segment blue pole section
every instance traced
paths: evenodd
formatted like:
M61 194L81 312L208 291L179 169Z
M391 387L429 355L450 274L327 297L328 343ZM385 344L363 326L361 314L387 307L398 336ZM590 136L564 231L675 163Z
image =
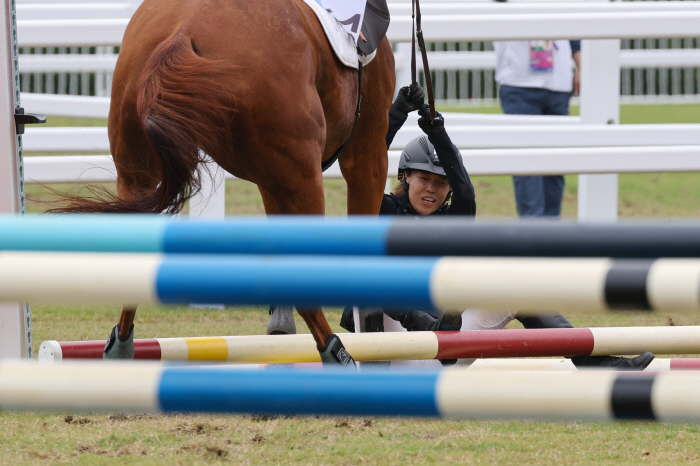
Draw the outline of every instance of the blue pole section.
M407 258L324 256L238 256L179 255L164 257L157 273L156 288L159 301L166 304L177 304L193 302L208 303L222 303L234 305L256 305L270 303L304 306L343 306L350 305L401 308L435 308L431 300L430 289L430 279L432 271L438 258Z
M392 219L371 217L341 218L310 217L240 218L233 220L186 220L156 215L66 214L62 215L29 215L23 218L12 216L0 216L0 250L55 251L130 252L220 254L277 254L386 255L386 240Z
M168 217L151 215L128 215L112 214L106 215L84 214L69 214L53 215L44 214L40 215L27 215L23 217L9 216L0 216L0 250L50 251L103 252L125 252L146 253L162 252L163 235L166 227L172 220Z
M168 225L164 237L164 253L268 254L371 255L386 255L386 239L391 225L390 218L359 217L348 219L344 218L296 217L276 217L272 219L238 219L226 222L206 221L189 222L183 221L173 222Z
M234 371L223 369L209 369L193 372L197 369L177 368L166 368L163 372L159 388L160 407L165 412L202 412L299 415L304 414L334 415L407 416L439 416L436 399L437 372L413 373L389 372L359 372L343 370L304 371L284 370L249 371Z

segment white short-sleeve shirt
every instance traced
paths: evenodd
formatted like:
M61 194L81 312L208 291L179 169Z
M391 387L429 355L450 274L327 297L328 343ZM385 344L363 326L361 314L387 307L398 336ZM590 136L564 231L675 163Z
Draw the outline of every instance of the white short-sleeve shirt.
M553 55L554 61L551 71L531 71L530 66L530 41L494 41L493 43L497 58L497 65L495 79L501 85L546 89L557 92L571 92L573 85L573 63L571 46L569 40L555 40L553 46Z

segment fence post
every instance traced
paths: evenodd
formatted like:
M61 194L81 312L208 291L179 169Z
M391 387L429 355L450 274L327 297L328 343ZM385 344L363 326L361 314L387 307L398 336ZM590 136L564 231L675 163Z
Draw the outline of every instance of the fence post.
M19 75L16 68L17 54L15 0L3 0L3 20L0 25L0 140L4 149L0 158L0 213L22 214L25 208L22 151L21 136L17 136L14 117L15 111L20 105ZM32 358L31 338L31 319L28 305L17 303L0 303L0 358Z
M580 115L582 124L619 124L620 61L619 63L620 39L612 40L582 40L581 61L581 69ZM578 221L616 221L618 208L618 174L593 175L589 174L581 174L578 178Z
M411 42L406 43L399 43L395 44L396 50L394 54L396 66L396 88L394 96L395 97L399 89L404 86L411 84L411 69L410 65L411 49Z

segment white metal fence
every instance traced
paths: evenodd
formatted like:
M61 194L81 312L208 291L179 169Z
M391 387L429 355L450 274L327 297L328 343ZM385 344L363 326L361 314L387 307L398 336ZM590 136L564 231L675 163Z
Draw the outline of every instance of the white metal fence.
M526 3L516 12L511 4L497 14L486 11L472 14L428 15L423 16L423 32L435 41L461 43L477 40L493 40L578 37L582 39L581 117L542 117L499 115L490 116L457 114L446 115L449 132L464 152L465 164L472 174L526 174L579 173L579 220L614 220L617 215L617 172L700 171L700 125L669 127L647 125L619 127L620 66L625 60L651 66L695 66L698 58L694 50L657 52L651 51L620 51L620 38L634 39L643 30L646 37L680 39L700 34L700 2L659 2L652 8L655 2L628 2L621 5L600 2L594 5L577 4L578 11L537 12L537 3ZM20 19L18 31L20 46L118 46L128 19ZM65 181L89 180L93 177L113 179L113 164L108 156L80 157L27 157L26 162L26 180L49 182L65 174ZM29 128L25 138L26 150L79 151L108 151L105 129L63 129L62 134L51 135L49 129ZM59 115L106 117L109 97L66 96L24 93L22 104L31 111ZM191 206L191 213L216 216L223 215L224 191L220 186L226 174L219 170L213 180L202 180L207 187ZM482 64L467 69L484 69L483 63L492 59L483 52L433 52L431 59L448 69L462 65L460 60L471 60ZM388 38L398 46L398 65L408 62L400 45L410 40L410 15L393 16ZM553 134L549 147L528 140L529 132L518 126L526 124L548 125L540 130ZM407 124L391 149L398 149L415 131L415 124ZM81 57L81 72L90 72L90 66L101 67L112 66L103 58L96 57L94 66ZM53 67L45 72L64 72L69 65L52 55ZM396 171L398 152L389 151L390 175ZM327 172L325 176L341 176L336 166ZM463 7L470 2L440 1ZM493 4L483 4L480 8L494 8ZM476 131L472 128L476 124L483 125ZM403 75L398 82L408 82ZM405 73L405 65L398 73Z
M700 101L700 43L696 37L622 39L620 91L624 103L647 103L666 102L687 103ZM23 92L109 97L111 90L111 80L118 47L112 46L20 47L21 88ZM497 86L494 79L495 58L490 41L430 42L432 75L436 98L450 103L479 105L493 103L497 97ZM140 1L108 0L70 3L18 0L17 13L20 21L72 20L89 21L112 21L107 26L112 27L129 18ZM440 0L440 2L424 2L423 12L425 16L462 11L471 14L492 14L504 9L501 5L488 0L455 2ZM600 4L560 0L546 3L547 12L596 8ZM394 16L405 15L411 5L404 0L391 0L390 7ZM532 11L532 4L518 3L508 5L510 11L521 6L524 11ZM406 63L405 48L397 50L401 59L396 59L399 65ZM665 2L648 0L640 3L654 7ZM625 7L628 2L621 2L617 6Z

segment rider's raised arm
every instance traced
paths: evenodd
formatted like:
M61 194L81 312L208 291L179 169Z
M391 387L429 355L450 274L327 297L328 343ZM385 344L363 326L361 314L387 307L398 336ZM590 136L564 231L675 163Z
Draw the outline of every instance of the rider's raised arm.
M444 119L440 113L436 111L434 120L430 121L430 110L425 104L420 111L419 125L435 148L436 153L452 190L452 199L448 213L452 215L468 215L472 216L476 214L476 206L474 189L469 176L464 166L460 152L452 142L444 128Z

